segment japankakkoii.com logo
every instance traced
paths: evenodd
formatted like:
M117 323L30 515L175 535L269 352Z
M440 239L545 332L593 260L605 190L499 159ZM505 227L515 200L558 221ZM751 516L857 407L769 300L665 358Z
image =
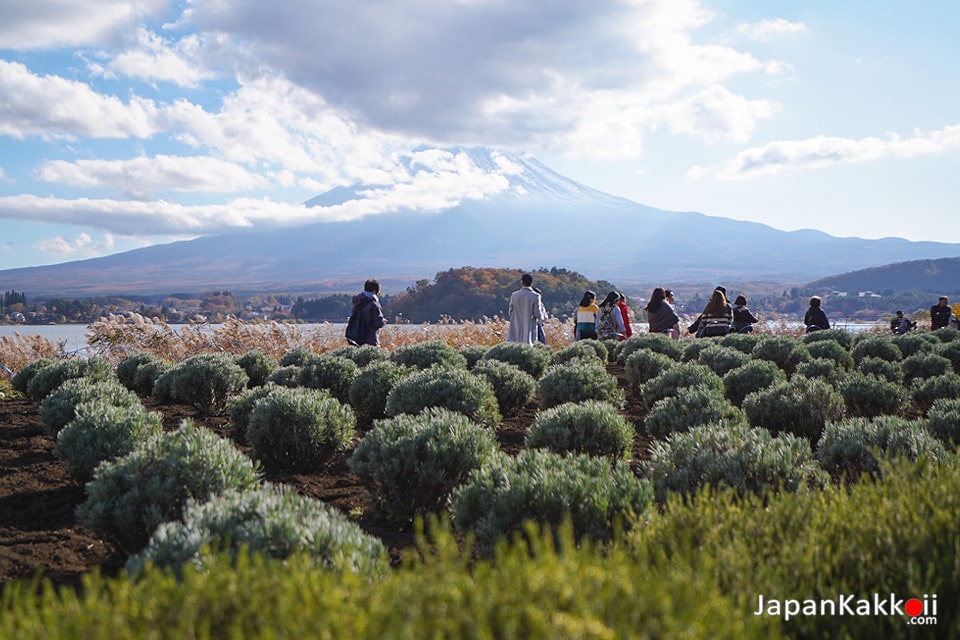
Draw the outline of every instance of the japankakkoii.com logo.
M765 615L781 617L786 621L799 616L900 616L905 618L908 625L935 625L937 621L937 595L924 594L921 598L898 598L894 593L887 596L876 594L869 598L859 598L852 594L841 594L833 599L768 599L760 594L753 615Z

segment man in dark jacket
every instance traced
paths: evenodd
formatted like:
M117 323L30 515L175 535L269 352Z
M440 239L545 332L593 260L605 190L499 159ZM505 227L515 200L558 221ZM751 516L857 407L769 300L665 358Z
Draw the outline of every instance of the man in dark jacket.
M365 282L363 291L352 298L353 307L352 314L359 314L360 324L360 333L356 343L360 345L366 344L379 346L378 332L385 324L385 320L379 300L380 284L377 279L370 279Z
M948 298L945 296L940 296L938 304L931 307L930 311L931 319L931 330L948 327L952 311L948 304Z

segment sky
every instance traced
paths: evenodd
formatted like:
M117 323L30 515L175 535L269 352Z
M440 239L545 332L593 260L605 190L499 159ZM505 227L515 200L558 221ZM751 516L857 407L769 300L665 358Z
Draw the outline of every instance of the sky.
M152 0L0 0L0 269L60 263L213 233L386 214L403 207L430 210L496 194L506 182L496 169L477 167L454 149L473 145L536 158L567 177L599 190L655 207L760 222L782 230L815 229L837 236L960 242L960 4L950 0L805 0L791 3L727 0ZM307 208L301 203L336 186L378 185L351 207Z

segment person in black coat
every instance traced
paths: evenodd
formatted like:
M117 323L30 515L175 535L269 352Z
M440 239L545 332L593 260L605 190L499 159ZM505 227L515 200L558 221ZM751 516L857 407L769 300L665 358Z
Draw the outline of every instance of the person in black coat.
M750 333L753 329L753 323L759 322L759 318L753 315L751 311L747 308L747 302L745 296L739 294L734 302L733 313L733 322L732 331L739 333Z
M952 311L948 303L948 298L945 296L940 296L938 304L930 308L931 322L931 330L948 327Z
M825 330L831 328L825 312L821 308L822 299L818 296L813 296L810 300L810 305L804 317L804 321L807 333L818 330Z

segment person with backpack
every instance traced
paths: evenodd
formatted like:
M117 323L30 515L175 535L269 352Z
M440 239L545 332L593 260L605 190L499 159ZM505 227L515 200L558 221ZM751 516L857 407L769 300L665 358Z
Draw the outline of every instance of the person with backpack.
M621 311L618 305L620 298L620 294L615 291L610 291L599 307L599 311L597 327L597 338L600 340L620 340L624 336L626 331Z
M365 282L363 291L352 298L353 305L351 315L348 321L345 335L348 342L352 345L357 346L367 345L380 346L378 332L386 323L378 296L380 292L380 282L375 279L370 279Z

